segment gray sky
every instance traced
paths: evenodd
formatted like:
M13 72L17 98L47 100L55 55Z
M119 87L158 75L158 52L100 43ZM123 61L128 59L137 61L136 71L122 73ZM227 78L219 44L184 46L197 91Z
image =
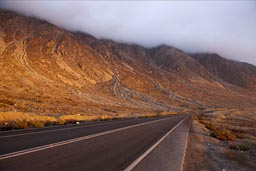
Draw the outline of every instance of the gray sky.
M122 42L135 43L147 47L153 47L161 44L165 44L176 47L188 52L215 52L227 58L248 62L256 65L256 1L209 1L205 2L199 1L194 2L190 1L155 1L138 1L124 2L112 1L108 2L104 1L100 2L86 1L27 1L1 1L0 6L6 9L11 9L30 16L35 16L72 31L80 31L88 33L98 38L106 38Z

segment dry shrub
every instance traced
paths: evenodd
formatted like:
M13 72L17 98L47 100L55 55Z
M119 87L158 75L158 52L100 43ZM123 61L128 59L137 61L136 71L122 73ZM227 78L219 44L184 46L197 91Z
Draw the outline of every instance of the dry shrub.
M32 128L39 128L44 127L46 122L55 122L57 121L56 118L47 116L38 115L34 114L30 114L19 112L0 112L0 129L3 130L17 129Z
M102 115L98 117L98 120L104 120L102 121L106 120L110 120L114 118L113 116L107 115Z
M141 114L137 117L142 118L153 117L166 116L179 114L177 112L173 111L164 111L160 113L153 113Z
M28 122L29 126L32 127L37 128L41 128L45 126L45 122L43 121L38 121L36 120L32 122Z
M219 129L212 123L204 119L206 118L203 117L195 116L194 119L201 123L205 125L206 128L212 131L211 136L212 136L222 141L234 141L236 139L236 135L231 132L231 131L224 129Z
M56 118L55 117L39 115L35 114L31 114L19 112L0 112L0 122L17 121L25 120L28 121L37 121L35 120L44 121L56 121Z
M240 139L244 139L248 138L248 135L247 134L239 133L235 133L236 137Z
M127 114L123 114L107 115L90 115L72 114L64 115L57 117L50 116L46 116L35 114L31 114L20 112L0 112L0 130L20 129L29 128L41 128L47 126L59 125L68 124L73 124L77 122L91 121L98 120L111 120L116 119L123 118L127 117ZM159 114L144 114L139 116L140 117L155 117L161 115Z
M238 145L240 150L241 151L246 151L250 150L250 147L248 145L244 144L240 144Z
M233 143L231 143L230 145L229 143L229 148L235 150L243 151L247 151L251 149L249 146L249 145L242 143L237 144Z
M194 119L201 123L205 125L206 128L211 130L216 129L215 125L206 120L205 121L205 117L195 116L194 115Z
M64 115L59 117L58 120L58 124L62 125L63 124L70 124L74 123L78 121L89 121L96 120L97 118L97 116L93 116L83 115L77 114L73 115L69 114L71 115Z
M3 130L18 129L22 129L30 127L28 126L28 122L24 121L25 120L21 120L20 121L16 121L6 122L5 124L5 128L4 126Z
M206 122L205 125L206 128L212 130L212 131L216 130L216 126L213 124L209 122Z
M15 105L16 103L14 101L7 99L0 99L0 103L11 105Z
M97 116L93 115L83 115L77 114L71 115L72 114L68 115L64 115L59 117L58 119L58 123L61 124L72 124L77 122L78 121L89 121L100 120L102 121L115 119L119 118L119 116L115 116L115 117L111 115L101 115ZM122 116L121 114L120 116Z
M164 111L159 114L161 116L165 116L178 114L178 112L174 111ZM183 109L183 113L186 113L185 109L184 111Z
M237 137L228 130L222 129L217 130L217 129L215 130L211 130L213 131L211 135L216 138L222 141L234 141L236 138Z
M160 115L157 114L143 114L139 115L139 118L143 118L152 117L156 117Z

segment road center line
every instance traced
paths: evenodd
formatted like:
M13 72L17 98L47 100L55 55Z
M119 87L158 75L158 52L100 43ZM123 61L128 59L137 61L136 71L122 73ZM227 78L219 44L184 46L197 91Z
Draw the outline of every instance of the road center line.
M127 167L123 170L126 171L130 171L140 162L151 152L162 142L165 138L179 126L182 122L188 118L189 117L187 117L183 119L169 131L161 138L153 145L139 157Z
M2 155L0 155L0 160L11 158L19 156L26 154L35 152L40 151L47 149L56 147L81 141L93 138L104 135L112 133L119 131L136 127L153 123L158 122L169 119L173 119L171 118L162 118L164 119L160 119L143 123L133 125L116 129L94 134L68 140L50 144L33 148L28 149L15 152Z

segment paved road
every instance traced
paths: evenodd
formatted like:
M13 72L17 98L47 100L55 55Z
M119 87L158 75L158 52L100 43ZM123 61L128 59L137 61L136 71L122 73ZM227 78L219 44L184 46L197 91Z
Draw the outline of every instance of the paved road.
M167 150L172 151L169 149L165 149L160 145L166 143L166 139L170 137L175 127L180 128L176 124L188 126L186 116L179 116L154 118L134 119L118 121L114 121L101 123L95 123L72 126L29 130L0 133L0 170L121 170L128 169L136 170L137 165L142 171L144 166L141 166L140 162L134 166L130 166L141 157L142 161L148 158L142 156L154 146L163 148L161 155ZM154 160L154 165L157 169L157 161ZM150 156L155 152L153 151L146 155ZM179 154L181 159L183 154Z

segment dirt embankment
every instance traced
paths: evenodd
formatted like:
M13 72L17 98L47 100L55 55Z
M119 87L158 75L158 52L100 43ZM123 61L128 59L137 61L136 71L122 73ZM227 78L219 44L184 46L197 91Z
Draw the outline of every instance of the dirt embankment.
M192 123L188 142L187 151L184 166L184 171L256 171L256 138L255 134L256 130L256 114L252 112L256 110L251 110L225 110L209 112L208 114L204 113L195 117ZM219 136L215 136L217 131L217 133L221 132ZM227 138L231 136L233 137L231 139Z

